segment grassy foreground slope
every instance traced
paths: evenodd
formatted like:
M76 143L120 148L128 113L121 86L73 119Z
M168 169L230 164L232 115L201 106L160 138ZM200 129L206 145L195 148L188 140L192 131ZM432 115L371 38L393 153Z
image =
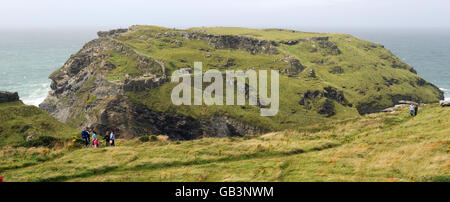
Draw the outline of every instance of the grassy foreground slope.
M247 136L243 138L207 138L189 141L169 141L161 135L158 140L143 143L138 140L120 140L116 148L80 149L74 151L64 148L60 149L28 148L3 148L0 152L0 174L7 181L450 181L450 160L449 156L450 132L448 125L450 121L450 108L442 108L437 105L429 105L421 108L419 115L414 118L410 118L406 109L393 113L380 113L307 127L298 132L290 131L271 133L260 136Z
M6 145L17 145L25 142L27 138L32 139L36 139L42 136L49 136L61 139L67 139L78 133L75 129L68 126L58 121L43 110L37 107L23 104L20 100L19 101L11 102L0 103L0 147Z

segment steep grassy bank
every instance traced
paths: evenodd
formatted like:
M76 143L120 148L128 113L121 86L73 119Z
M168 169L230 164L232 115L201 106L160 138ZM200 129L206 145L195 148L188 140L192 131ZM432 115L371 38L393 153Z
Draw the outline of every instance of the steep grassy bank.
M406 109L393 113L381 113L309 126L298 132L290 131L271 133L260 136L247 136L243 138L207 138L189 141L170 141L160 135L156 141L142 142L137 139L131 140L120 140L115 148L82 149L74 150L65 149L23 148L3 148L0 152L0 173L6 181L450 181L450 160L449 156L450 132L448 125L450 121L450 108L443 108L436 105L421 107L418 117L410 118Z
M24 104L20 101L13 102L0 103L0 147L6 145L18 145L26 142L26 139L31 140L36 140L43 136L48 136L63 140L67 140L73 135L78 135L78 132L74 129L58 121L47 113L47 112L34 106Z

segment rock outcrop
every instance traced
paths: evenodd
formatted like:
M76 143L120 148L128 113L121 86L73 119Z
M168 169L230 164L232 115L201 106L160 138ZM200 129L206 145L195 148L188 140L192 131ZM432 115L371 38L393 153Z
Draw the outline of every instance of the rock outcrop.
M144 77L128 80L130 79L125 79L123 89L126 91L134 92L138 92L143 91L147 89L151 89L156 88L165 83L169 81L168 80L165 76L163 77L155 77L157 78L151 77Z
M326 114L327 116L331 116L335 114L335 106L333 102L329 99L327 98L321 103L318 109L318 113L321 114Z
M6 102L10 102L19 101L19 97L17 92L11 93L13 92L0 91L0 103Z
M442 107L446 106L448 106L446 107L450 106L450 100L441 100L440 102L440 106L444 106Z
M115 29L113 30L105 31L101 31L97 32L97 34L99 37L103 37L116 35L127 32L129 30L127 29Z
M380 100L384 98L387 102L385 102L382 104L377 100L373 100L366 102L361 102L356 105L356 107L358 111L361 115L379 112L383 111L388 108L401 104L405 104L408 105L412 103L415 104L419 103L423 103L420 99L414 96L404 95L385 95L384 97L382 96L377 99L380 99Z
M296 75L304 70L305 68L298 59L297 59L292 56L291 56L287 58L282 60L284 62L288 64L288 68L287 66L286 68L281 70L281 74L282 73L289 75Z
M263 40L259 40L252 38L239 36L229 35L215 35L207 34L196 32L185 32L181 34L184 38L193 39L199 39L207 41L212 46L217 49L225 49L227 48L243 50L247 51L253 54L263 53L266 54L278 54L278 48L277 50L278 43L271 41Z
M259 134L266 131L225 116L216 116L206 120L201 120L182 115L156 111L149 109L143 105L130 102L126 97L122 97L110 101L104 108L104 111L99 114L99 118L90 125L101 133L112 129L117 131L118 137L127 138L132 138L147 134L162 134L166 135L173 140L185 140L196 139L204 137L220 137L243 136L247 134Z
M352 107L352 104L348 102L344 95L343 91L341 91L336 88L330 86L326 86L322 91L317 90L313 91L308 90L306 93L300 93L301 99L298 104L305 106L306 109L310 110L314 108L314 103L318 103L317 113L326 115L331 116L335 115L335 106L334 101L344 106L348 106Z

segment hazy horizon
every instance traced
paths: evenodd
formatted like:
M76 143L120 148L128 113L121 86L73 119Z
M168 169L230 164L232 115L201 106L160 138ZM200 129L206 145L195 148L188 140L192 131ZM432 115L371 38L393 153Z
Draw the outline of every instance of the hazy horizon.
M78 28L103 30L134 25L155 25L169 27L183 28L205 26L249 27L256 28L287 28L298 29L305 28L312 29L316 28L339 29L450 29L450 25L447 22L450 17L450 2L445 0L398 0L394 1L386 0L373 1L369 0L280 0L276 1L262 0L230 0L226 1L208 0L193 0L189 1L173 0L158 1L130 0L42 0L38 1L30 0L3 0L0 4L0 17L7 20L0 21L0 29L74 29Z

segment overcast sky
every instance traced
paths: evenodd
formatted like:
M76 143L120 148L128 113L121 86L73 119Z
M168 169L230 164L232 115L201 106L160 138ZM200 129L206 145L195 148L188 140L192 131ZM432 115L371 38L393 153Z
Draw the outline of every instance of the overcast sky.
M136 24L161 25L161 26L181 28L203 26L237 26L266 28L267 27L290 28L315 27L377 28L450 28L450 0L271 0L185 0L163 0L159 1L141 0L0 0L0 28L108 28L125 27Z

